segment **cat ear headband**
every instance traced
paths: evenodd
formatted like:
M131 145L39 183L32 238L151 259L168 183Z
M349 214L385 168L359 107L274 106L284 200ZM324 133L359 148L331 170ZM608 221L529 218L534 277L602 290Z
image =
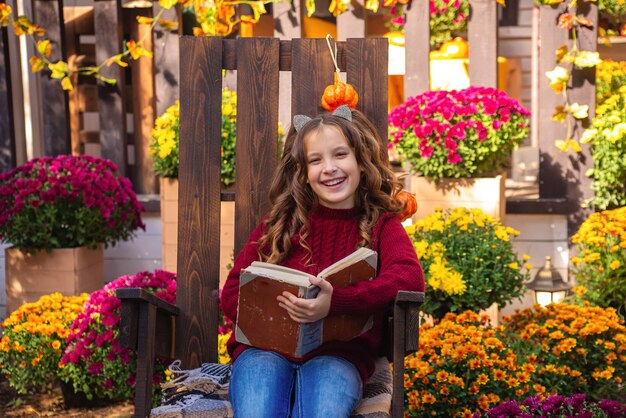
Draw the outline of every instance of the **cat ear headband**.
M352 114L350 109L348 105L342 105L338 107L331 113L333 116L337 116L351 122L352 120ZM298 133L306 124L313 119L305 115L295 115L293 119L293 125Z

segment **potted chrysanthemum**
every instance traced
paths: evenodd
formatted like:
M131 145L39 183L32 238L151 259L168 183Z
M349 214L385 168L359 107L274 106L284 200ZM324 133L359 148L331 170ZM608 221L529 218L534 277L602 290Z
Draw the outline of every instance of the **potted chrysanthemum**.
M170 303L176 303L176 274L157 270L153 272L146 271L120 277L91 294L84 305L84 311L78 314L68 328L64 354L60 359L58 372L60 380L65 383L63 387L66 406L75 405L81 397L87 400L127 400L132 398L135 385L136 355L133 350L120 346L120 323L121 303L114 292L121 288L141 288ZM162 382L171 359L156 357L154 364L153 382L155 386L154 400L158 399L158 383Z
M520 260L512 245L511 237L516 236L519 232L502 224L496 219L475 208L469 209L463 207L445 211L438 210L405 229L413 243L425 273L427 300L423 307L424 312L436 318L441 318L448 312L461 312L465 310L483 311L495 303L501 307L524 294L525 290L524 283L528 278L531 265L527 263L529 257L525 256Z
M573 275L579 287L575 288L575 299L586 301L598 306L615 308L626 319L626 206L616 209L593 213L582 224L577 232L572 237L572 241L575 245L577 255L571 259L573 266Z
M504 179L500 177L507 165L513 151L528 135L529 113L520 103L503 92L493 88L472 86L466 89L457 91L430 91L409 98L402 104L391 111L389 117L389 137L391 145L408 165L407 169L414 175L411 179L411 191L416 195L421 207L417 210L420 217L431 212L434 206L452 207L455 201L465 206L485 207L492 206L497 210L488 212L494 216L503 216L499 210L503 207ZM462 188L466 185L482 187L480 191L463 193ZM486 177L497 178L493 185L480 181ZM484 200L485 195L500 198L492 203ZM481 203L469 204L477 195ZM462 179L453 181L449 179Z
M137 198L128 179L120 175L116 166L111 161L87 156L74 156L62 155L55 157L36 158L8 172L0 174L0 240L12 244L6 251L6 282L8 311L12 311L23 303L37 300L39 296L54 291L59 291L67 295L96 290L103 286L103 247L132 238L136 229L145 227L141 218L142 207Z
M57 380L59 369L58 365L65 349L70 326L79 313L83 312L88 295L84 294L76 296L64 296L56 292L49 295L45 295L35 302L27 303L21 306L10 314L1 324L0 343L0 373L18 393L24 394L31 390L50 389Z

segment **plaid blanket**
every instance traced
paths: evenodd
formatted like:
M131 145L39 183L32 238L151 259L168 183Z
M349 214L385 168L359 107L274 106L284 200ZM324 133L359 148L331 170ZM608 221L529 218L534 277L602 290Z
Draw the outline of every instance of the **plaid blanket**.
M174 379L161 385L163 393L162 405L151 410L151 418L206 418L215 417L223 418L234 417L228 395L228 389L230 373L230 365L210 364L203 364L200 368L189 370L180 370L180 360L176 360L169 368ZM375 372L365 385L363 399L358 403L353 412L351 418L390 418L392 379L388 361L382 357L377 360Z

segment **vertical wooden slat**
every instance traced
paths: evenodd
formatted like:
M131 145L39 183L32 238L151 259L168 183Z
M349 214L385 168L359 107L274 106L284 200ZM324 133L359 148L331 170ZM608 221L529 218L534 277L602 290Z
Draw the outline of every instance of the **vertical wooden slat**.
M532 116L538 119L538 139L540 151L539 185L540 198L561 198L566 196L567 184L565 176L566 168L569 164L567 154L559 152L554 144L556 139L564 139L566 132L565 124L552 120L552 116L557 105L563 105L563 96L555 93L549 86L549 79L545 76L546 72L553 70L556 65L555 52L561 45L568 44L568 31L561 29L557 30L555 26L559 15L568 9L566 4L560 4L556 6L539 6L539 16L538 93L540 97L538 101L538 112Z
M15 136L13 126L13 115L11 79L8 44L7 28L0 28L0 108L5 110L0 113L0 173L7 171L16 166L16 157Z
M131 69L133 89L132 101L133 105L133 124L134 128L133 137L134 141L136 174L134 184L136 192L144 194L155 194L158 189L158 183L153 168L153 161L150 155L149 145L152 129L154 125L155 115L154 74L154 59L147 57L142 57L131 63ZM152 51L152 38L149 25L139 24L136 19L137 16L152 16L152 8L136 8L130 10L134 12L131 27L131 39L144 39L144 46L147 50Z
M185 369L197 367L203 362L215 362L217 358L217 338L220 231L220 171L221 159L220 150L221 136L222 38L182 36L180 40L180 71L181 77L180 120L179 211L178 234L178 270L177 304L181 310L176 323L176 352Z
M12 63L10 67L6 67L11 76L6 79L11 81L10 96L13 104L10 108L12 112L10 119L12 125L15 150L14 156L15 160L15 165L18 166L25 163L27 159L26 148L25 120L24 111L24 92L22 88L22 84L21 53L19 47L19 39L12 30L7 28L5 34L5 51L8 58L7 62ZM5 0L13 10L17 10L17 0Z
M82 153L82 147L80 141L80 123L79 98L78 75L74 74L71 78L74 89L68 92L69 131L71 154L76 155ZM78 50L79 36L76 32L77 21L76 16L76 7L66 7L64 11L65 28L65 42L68 61L78 64Z
M568 174L568 190L567 197L573 211L568 217L568 230L571 235L578 230L583 220L587 218L592 211L592 208L582 209L580 204L593 197L593 191L591 187L592 181L585 173L593 167L593 160L589 151L590 144L581 144L583 151L575 155L571 162L571 174ZM571 91L570 98L571 102L589 105L589 121L595 116L596 90L595 91L596 67L591 68L578 69L572 73L572 84L575 88ZM581 26L578 35L579 48L583 51L597 51L597 32L596 28L598 23L598 3L586 2L580 2L577 11L577 15L587 17L593 24L593 28L588 28ZM579 139L585 129L583 121L577 120L575 124L574 138Z
M38 80L40 85L41 103L35 106L42 106L43 128L42 134L45 155L52 156L70 153L71 145L69 130L69 109L67 93L63 90L59 81L49 77L50 73L47 69L39 73ZM60 60L67 61L64 40L65 36L63 31L64 19L62 14L63 6L63 0L35 0L33 4L34 22L46 28L46 37L51 41L52 53L48 58L52 63Z
M137 349L137 360L136 378L138 382L152 382L154 367L155 345L155 334L157 310L155 305L147 303L142 303L139 307L139 323L145 326L139 328L139 334L137 337L138 344ZM152 402L152 384L146 385L137 385L135 393L135 399L136 413L138 417L144 417L149 416Z
M497 87L497 53L498 35L497 12L497 2L490 0L470 0L471 11L468 26L469 60L469 71L470 81L472 85L480 86Z
M519 4L519 0L508 0L505 7L502 8L502 12L500 18L499 26L518 26Z
M174 31L169 31L159 25L153 29L154 55L154 75L156 106L156 116L163 114L167 108L174 104L179 97L179 82L180 78L179 63L179 34L183 34L180 26L178 32ZM163 12L162 19L173 21L178 21L176 9L172 8ZM153 2L154 16L162 9L157 2Z
M388 42L386 38L368 38L364 39L347 39L347 81L354 86L359 95L359 100L357 108L363 112L377 128L382 141L386 144L388 123L387 118L387 112L380 110L388 108L388 84L387 80L388 64ZM386 155L387 146L383 147Z
M102 76L116 80L116 85L111 85L98 80L99 115L101 154L103 158L113 161L118 167L123 176L127 171L126 122L126 113L124 101L124 86L125 82L123 69L116 65L105 66L101 70ZM122 18L120 0L96 0L95 5L95 32L96 62L100 63L123 50Z
M407 7L405 31L405 57L404 97L406 98L420 94L430 89L430 76L429 55L430 47L429 43L430 33L429 21L430 17L429 8L429 0L413 0Z
M238 94L237 111L237 122L235 204L235 246L234 251L237 255L245 244L251 232L265 214L270 210L269 197L269 188L276 170L278 151L277 142L279 83L279 38L239 38L236 43L237 59L237 90L246 94Z
M348 37L359 38L365 38L367 31L366 11L363 6L363 3L352 0L346 11L338 16L336 17L337 27L337 39L340 41L345 41Z
M334 65L325 39L293 39L292 44L292 101L291 105L292 115L302 114L313 117L324 111L321 105L321 97L326 86L332 84L334 79Z
M302 2L299 0L289 2L279 2L272 5L274 20L274 36L282 40L288 40L302 37L302 18L301 14L302 8ZM283 129L287 129L291 122L291 74L288 72L280 72L279 77L280 86L279 93L279 120L282 124Z

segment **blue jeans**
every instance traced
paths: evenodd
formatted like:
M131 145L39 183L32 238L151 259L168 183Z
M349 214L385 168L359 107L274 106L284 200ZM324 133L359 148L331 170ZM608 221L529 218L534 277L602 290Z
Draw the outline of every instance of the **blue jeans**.
M353 364L342 358L334 356L317 356L303 363L294 363L273 352L250 348L241 353L233 364L230 382L230 398L235 418L305 418L349 417L353 409L362 396L362 382L357 369Z

